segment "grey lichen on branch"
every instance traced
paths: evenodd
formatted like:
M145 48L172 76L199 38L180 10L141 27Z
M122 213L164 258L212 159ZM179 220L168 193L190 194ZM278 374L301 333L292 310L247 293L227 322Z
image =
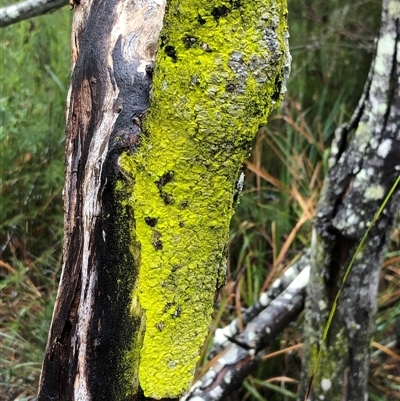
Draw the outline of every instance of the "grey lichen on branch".
M206 372L195 382L186 396L181 401L218 401L233 393L244 379L265 354L265 348L290 322L294 320L303 308L305 296L305 289L308 282L310 267L306 256L304 254L303 259L304 267L288 286L262 310L250 320L248 320L243 332L235 336L213 361Z
M0 9L0 27L5 27L21 21L29 19L58 9L69 4L69 0L25 0L25 1L4 7Z
M291 266L286 271L281 277L274 281L268 290L260 294L260 296L256 303L244 311L239 319L239 318L234 319L230 324L223 328L217 328L213 339L212 346L209 355L209 360L217 354L230 344L231 341L235 341L235 337L240 333L239 325L243 325L244 327L254 319L259 314L270 305L271 302L276 298L294 281L303 269L309 268L310 260L310 249L307 249L300 259Z

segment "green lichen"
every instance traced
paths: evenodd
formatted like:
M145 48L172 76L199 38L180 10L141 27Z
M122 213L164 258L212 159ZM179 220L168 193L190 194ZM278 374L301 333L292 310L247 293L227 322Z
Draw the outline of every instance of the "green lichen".
M146 316L146 329L140 356L139 381L146 396L154 398L176 398L189 388L202 345L208 329L216 288L222 284L222 271L225 263L230 221L233 213L233 200L235 185L243 159L248 155L251 142L259 126L265 122L271 110L282 97L288 68L286 13L286 1L244 1L172 0L168 3L154 75L153 92L140 146L133 155L124 155L119 162L128 174L136 178L130 202L135 214L137 239L140 243L140 269L138 286L135 293Z
M365 198L368 200L378 200L383 198L385 194L385 190L382 185L372 185L368 187L365 192Z
M309 345L309 354L307 370L309 378L314 374L312 388L313 399L323 399L330 400L335 399L336 394L341 394L344 384L344 379L343 374L344 368L343 363L346 363L349 346L349 342L346 336L344 329L340 329L331 344L327 345L326 343L322 344L322 349L319 356L319 347L315 345ZM320 384L324 381L328 380L332 385L328 388ZM318 364L317 369L315 369L317 362Z

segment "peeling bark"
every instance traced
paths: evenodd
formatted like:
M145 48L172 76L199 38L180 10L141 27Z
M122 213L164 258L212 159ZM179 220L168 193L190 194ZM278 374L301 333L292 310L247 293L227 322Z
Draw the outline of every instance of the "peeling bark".
M398 187L370 232L365 245L358 254L338 300L338 307L329 330L326 342L322 343L323 334L329 313L349 263L366 230L400 172L400 1L384 0L383 5L381 29L377 43L377 48L364 94L350 123L339 128L336 133L329 162L330 168L324 184L318 208L312 243L310 282L307 289L305 329L305 342L302 375L302 383L297 400L332 400L355 401L367 399L367 389L370 355L370 343L375 327L376 299L380 265L398 212L400 196ZM321 349L321 359L314 375L318 353Z
M64 191L65 231L62 275L40 381L39 400L131 400L176 399L189 389L208 327L216 288L222 284L229 230L240 167L258 127L282 98L289 70L285 1L222 2L170 0L166 9L163 29L160 36L165 8L165 0L82 0L76 3L72 34L72 80L67 105L66 180Z

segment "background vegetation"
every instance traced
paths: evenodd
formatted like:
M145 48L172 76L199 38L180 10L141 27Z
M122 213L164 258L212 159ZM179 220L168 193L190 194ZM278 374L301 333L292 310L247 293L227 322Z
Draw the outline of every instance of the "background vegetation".
M241 309L253 303L262 289L266 288L309 243L311 223L325 171L330 142L335 128L350 117L362 92L373 52L373 40L379 24L380 0L351 1L347 0L289 0L292 63L292 72L286 100L255 140L252 154L245 164L246 181L245 190L232 223L228 281L216 304L213 328L228 323ZM66 9L1 30L0 143L1 155L0 172L0 401L34 399L61 266L62 230L62 204L64 128L64 111L70 71L70 32L71 12ZM393 232L391 247L382 269L377 331L375 339L370 386L371 400L396 400L400 393L400 327L395 328L400 316L400 235L398 229ZM270 346L270 352L282 351L261 364L232 400L260 400L279 401L293 398L299 376L301 348L301 318ZM0 7L11 2L0 0Z

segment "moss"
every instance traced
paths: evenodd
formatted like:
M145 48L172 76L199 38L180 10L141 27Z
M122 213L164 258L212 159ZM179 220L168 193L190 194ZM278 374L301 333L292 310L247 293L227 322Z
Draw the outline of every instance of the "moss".
M343 374L344 368L343 363L346 363L349 346L348 338L347 340L345 330L341 329L336 336L335 341L330 345L323 344L318 367L313 378L312 392L315 399L334 399L337 394L341 394L344 385L343 382ZM318 358L319 347L315 345L311 345L309 351L310 355L308 367L308 376L312 377ZM333 384L330 387L322 385L323 381L328 381Z
M136 294L146 315L146 329L140 359L139 380L146 396L154 398L178 397L190 386L199 353L208 330L215 292L225 261L235 184L243 159L248 155L251 142L259 126L265 123L268 115L281 97L285 79L283 71L287 58L285 41L286 33L286 1L264 1L243 2L198 0L194 1L171 0L169 4L161 37L162 41L156 62L151 103L144 127L145 134L135 154L122 156L120 163L129 176L135 176L135 185L130 202L135 212L136 234L141 247L139 282Z
M139 386L139 379L138 375L140 360L139 356L140 354L140 349L142 345L143 334L145 327L145 320L143 315L141 315L141 326L136 328L135 335L132 339L131 344L131 350L124 352L124 362L127 369L124 370L124 383L130 383L130 390L121 396L125 397L130 397L134 394L137 394Z

